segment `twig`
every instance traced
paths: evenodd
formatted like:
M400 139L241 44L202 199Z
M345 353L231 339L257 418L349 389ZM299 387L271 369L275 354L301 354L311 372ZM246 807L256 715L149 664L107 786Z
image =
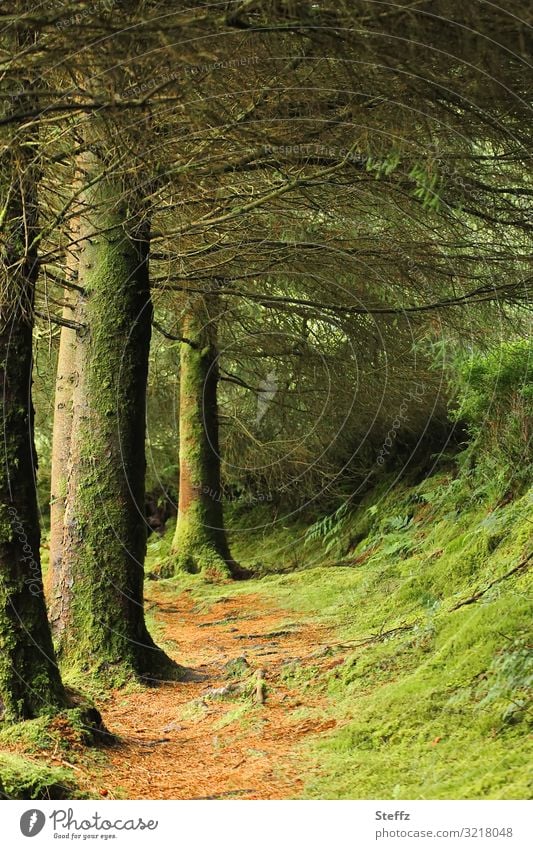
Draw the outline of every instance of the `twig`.
M525 570L528 564L533 557L533 550L525 559L502 576L489 583L485 589L479 591L472 596L458 603L451 608L450 607L450 612L454 611L462 607L475 603L493 587L514 574L520 571Z
M352 640L341 644L335 644L334 648L357 648L372 644L381 642L390 637L402 632L411 631L417 626L418 622L400 626L371 636L361 641Z
M36 316L57 325L78 331L86 329L86 325L60 317L51 313L46 313L36 309L34 311Z
M85 775L89 774L84 770L76 765L73 764L63 759L60 760L61 765L65 766L73 770L81 773Z
M169 332L160 324L157 321L153 320L151 325L165 338L174 341L178 341L189 345L193 348L198 348L198 345L193 341L186 337L179 335L174 335Z

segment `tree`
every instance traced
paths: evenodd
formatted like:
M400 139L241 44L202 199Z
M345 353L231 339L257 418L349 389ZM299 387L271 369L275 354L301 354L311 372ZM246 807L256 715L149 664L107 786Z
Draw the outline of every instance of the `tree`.
M218 292L235 316L238 301L310 323L325 309L330 323L341 323L343 333L371 341L370 324L378 314L389 344L399 323L431 310L452 316L454 307L500 297L515 298L520 287L519 273L508 264L516 245L500 250L467 232L478 222L527 227L515 178L524 161L523 104L520 45L525 29L518 17L477 4L455 22L452 3L438 2L439 15L403 2L385 13L376 3L337 4L335 10L316 3L259 2L235 8L194 6L183 16L182 4L174 4L161 22L156 3L116 4L116 16L98 11L81 33L68 4L56 13L67 24L58 31L54 15L38 13L45 38L43 49L23 58L47 73L47 125L56 130L64 113L80 116L100 110L105 132L95 145L100 170L113 190L113 216L124 193L124 176L134 180L142 170L161 179L148 187L154 224L153 261L158 277L182 294L183 319L200 346L183 343L183 441L193 420L199 440L195 471L185 468L177 545L188 568L198 568L190 539L210 548L222 572L233 569L221 525L221 507L190 496L210 490L219 496L215 377L217 318L205 338L203 309L214 292L204 281L225 266L223 289ZM491 37L502 65L500 77L489 81L470 63L471 53ZM148 114L146 138L132 137L116 117ZM111 231L134 229L146 217L134 207L112 219ZM190 533L191 503L218 531ZM73 36L74 47L61 63L63 92L52 84L59 77L52 61ZM202 418L198 374L204 374L209 426L197 430ZM465 97L450 88L450 67L465 76ZM208 54L202 47L221 24L224 36ZM496 152L511 135L516 148L509 158ZM504 268L502 285L493 286L494 263ZM136 50L135 27L142 24L144 52ZM323 283L325 278L346 284L346 295ZM95 332L79 309L79 332ZM287 271L305 275L305 282L287 283ZM396 222L403 215L414 235L406 236ZM92 233L99 239L103 223L94 221ZM20 122L32 115L29 106L17 115ZM444 19L448 53L441 50ZM370 356L364 363L370 373L376 362ZM460 204L469 203L461 221ZM511 109L508 89L515 86ZM236 45L242 62L233 60ZM314 279L318 262L323 276Z
M5 720L22 720L63 708L67 701L56 662L45 606L40 559L40 532L35 485L34 414L32 400L32 335L36 278L38 271L36 243L38 206L36 194L39 174L33 158L38 129L33 125L25 130L14 130L0 157L0 177L2 193L2 237L0 260L0 389L2 400L2 455L0 469L0 713ZM4 80L4 94L8 95L8 108L24 110L34 103L29 79L17 78L17 92L13 97L13 78ZM16 49L31 47L32 35L26 30L16 29Z
M78 272L78 226L74 225L71 232L73 246L68 251L66 263L66 272L69 279L69 288L65 287L63 294L65 302L62 315L66 323L61 326L55 385L54 414L52 442L50 516L50 567L49 586L58 589L65 584L65 580L61 578L64 523L68 475L68 466L72 434L73 396L76 379L76 364L77 334L72 322L75 300L80 294L71 288L77 286Z
M179 483L178 516L170 563L165 566L164 572L184 571L196 573L201 571L206 579L218 579L226 576L241 577L245 574L231 558L224 525L222 503L223 497L220 470L221 465L218 416L218 354L216 334L220 310L219 298L215 294L190 299L183 318L180 364L179 447Z
M52 616L61 660L95 672L104 672L108 681L122 682L131 677L167 673L172 665L150 637L144 621L143 591L146 532L144 509L146 384L152 315L148 274L149 218L142 202L134 194L129 197L118 176L107 172L94 147L80 156L80 169L84 183L80 198L79 284L83 290L75 317L79 329L76 357L77 384L73 396L73 414L68 473L61 569L54 576Z

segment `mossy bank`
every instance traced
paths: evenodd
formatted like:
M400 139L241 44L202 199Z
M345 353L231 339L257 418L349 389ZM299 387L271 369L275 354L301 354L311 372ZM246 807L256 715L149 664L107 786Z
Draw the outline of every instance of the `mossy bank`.
M478 799L495 798L528 798L532 795L531 688L533 676L530 563L532 490L525 491L506 503L472 488L466 479L447 470L414 485L381 482L353 512L345 511L320 534L302 524L272 524L260 509L241 517L231 537L232 549L241 562L259 561L264 577L249 582L224 585L223 595L259 592L286 609L300 610L335 629L328 651L340 662L328 671L302 669L296 661L285 673L304 692L319 691L325 696L325 715L336 718L336 729L306 748L309 765L306 798ZM221 588L189 582L194 594L206 602L215 600Z

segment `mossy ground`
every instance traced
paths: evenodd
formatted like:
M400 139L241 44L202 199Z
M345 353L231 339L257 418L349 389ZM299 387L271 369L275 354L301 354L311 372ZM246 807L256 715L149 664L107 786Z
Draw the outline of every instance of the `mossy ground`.
M72 771L58 768L51 768L41 763L37 763L28 759L5 753L0 753L0 798L7 799L64 799L81 798L77 790Z
M0 727L0 797L15 799L60 799L87 798L86 793L80 791L78 785L79 763L98 760L103 755L93 744L105 742L103 733L95 737L95 728L91 721L90 708L71 708L53 716L42 716L36 719Z
M251 594L255 611L261 599L288 614L275 628L290 630L293 616L328 626L327 663L292 658L283 671L283 681L301 693L301 717L335 722L335 728L299 744L309 768L303 795L309 798L403 798L520 799L532 796L531 691L533 672L531 621L531 573L525 568L510 577L503 577L531 551L531 489L510 500L473 487L449 470L434 475L417 484L383 482L323 536L308 532L309 521L273 523L267 507L228 514L232 548L241 563L256 567L258 578L216 586L186 573L156 585L171 606L177 595L194 599L194 620L222 600ZM7 760L0 761L0 792L19 798L36 798L43 793L61 793L60 786L75 788L76 772L63 770L62 762L85 767L92 756L80 736L82 730L66 716L59 722L45 718L7 727L0 735L0 749L7 750ZM172 528L164 536L149 539L147 573L154 572L171 547ZM250 705L238 703L228 720L250 723ZM481 591L482 595L474 603L452 609ZM154 632L159 621L148 611L149 626ZM48 764L41 773L34 756ZM105 714L105 693L100 692L99 702Z
M304 690L311 687L327 695L327 715L335 717L338 729L307 750L311 768L305 794L309 798L465 798L529 798L533 790L531 728L531 686L533 678L531 619L531 577L526 569L494 585L475 603L452 610L455 604L472 596L521 562L531 549L532 490L507 503L499 503L496 494L472 491L464 480L444 471L415 485L380 486L340 523L333 547L314 537L306 546L304 524L269 524L266 511L254 510L231 536L232 549L241 563L260 562L263 578L223 586L224 596L259 592L284 608L302 611L336 629L331 654L344 661L330 670L298 681L298 664L286 673ZM222 591L184 576L178 586L190 588L199 602L211 603Z

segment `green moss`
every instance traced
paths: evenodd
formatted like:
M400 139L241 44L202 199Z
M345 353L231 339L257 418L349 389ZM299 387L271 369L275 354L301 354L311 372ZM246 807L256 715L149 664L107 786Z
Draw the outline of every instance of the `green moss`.
M318 609L318 595L325 601L327 614L335 604L338 620L350 601L355 609L342 638L368 635L416 620L413 632L399 632L389 640L369 645L349 655L341 671L326 676L333 710L346 727L323 741L318 748L322 769L319 777L308 784L306 795L318 798L526 798L532 793L526 770L532 753L527 733L527 714L523 707L525 680L520 678L520 649L511 665L516 679L507 670L503 683L493 671L496 660L506 654L508 643L530 626L530 610L525 591L530 579L525 575L498 586L477 604L451 613L452 603L501 575L522 558L524 551L527 504L510 505L514 517L495 533L479 526L479 508L462 517L462 527L471 528L450 543L447 522L434 524L422 538L416 555L392 567L384 545L374 558L375 575L340 576L330 571L326 594L322 583L324 570L317 570L313 589L290 580L290 600L306 609ZM442 552L437 558L429 556L437 546ZM485 691L497 689L492 700Z
M51 715L44 715L32 720L15 723L3 723L0 727L0 746L23 748L24 753L32 754L50 750L68 753L81 752L85 747L110 741L111 735L102 727L100 714L91 705L82 705Z
M7 504L0 503L0 541L3 543L8 543L12 542L14 538L13 521L8 509Z
M66 498L67 494L67 481L65 477L60 477L57 482L57 497L56 495L57 500L62 500Z
M7 799L33 800L44 799L75 799L84 797L76 787L74 773L70 770L54 768L23 758L14 755L3 753L0 757L0 797Z
M53 748L56 743L61 741L53 731L51 725L51 718L48 716L43 716L36 719L18 723L4 725L0 730L0 746L22 745L27 752L36 752L45 749Z
M228 563L217 550L212 541L201 541L203 536L202 527L193 522L187 516L187 531L180 534L180 548L163 567L161 571L162 576L166 577L183 572L191 574L201 573L203 578L209 582L219 582L231 578L231 573Z

